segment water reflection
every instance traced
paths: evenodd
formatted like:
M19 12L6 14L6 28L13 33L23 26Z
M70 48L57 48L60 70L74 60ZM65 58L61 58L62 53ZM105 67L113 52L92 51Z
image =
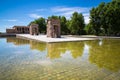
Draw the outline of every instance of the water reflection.
M67 52L65 51L70 51L71 56L74 58L76 58L82 56L84 48L84 43L82 42L67 42L65 43L55 43L47 44L48 53L48 57L50 57L52 59L56 58L60 58L62 54L65 54Z
M34 49L41 51L43 51L47 50L47 55L45 56L51 59L55 59L63 57L61 56L67 53L65 52L69 52L69 53L72 57L73 58L75 59L79 57L82 57L83 54L85 54L85 52L87 52L89 56L88 57L89 62L96 65L100 68L102 68L107 69L112 71L116 71L116 72L120 70L120 50L119 48L120 44L120 40L106 39L104 39L99 41L95 40L97 41L91 41L77 42L73 42L57 43L53 43L45 44L47 43L38 42L31 40L27 40L15 38L7 38L7 42L10 43L14 43L14 45L22 45L29 44L31 49L33 50ZM85 49L85 45L88 45L89 47L88 51L87 51L83 51L87 49Z
M30 44L30 48L33 50L34 49L41 51L44 51L46 48L46 44L41 42L38 43L38 42L31 40L30 39L30 43L28 44Z
M5 38L7 39L7 43L13 43L15 45L25 45L30 43L30 41L28 40L18 38L14 37L8 37L10 38Z
M89 53L89 60L90 62L95 64L99 67L101 68L105 68L113 71L119 71L120 69L120 51L119 47L120 45L120 41L118 40L109 39L106 39L102 40L102 42L100 41L96 41L88 42L86 43L90 46ZM101 43L102 43L102 44L98 44Z
M46 44L41 42L37 42L32 40L28 40L19 38L12 37L8 37L7 39L7 43L12 43L17 46L22 45L24 45L29 44L31 49L34 50L35 49L40 51L44 51L46 48Z
M16 38L7 38L7 41L8 43L13 42L15 46L16 45L19 45L30 44L30 48L33 50L34 49L41 51L42 51L46 50L47 47L47 53L48 53L47 56L48 57L51 59L60 58L63 53L64 55L66 51L70 51L70 53L73 58L78 58L76 57L82 56L84 48L84 43L82 42L73 42L59 43L53 43L45 44L47 43L37 42L32 40L28 40Z

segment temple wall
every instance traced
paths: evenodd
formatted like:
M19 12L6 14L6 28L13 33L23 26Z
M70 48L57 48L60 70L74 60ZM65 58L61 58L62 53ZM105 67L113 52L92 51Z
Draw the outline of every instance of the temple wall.
M49 19L51 20L47 20L47 37L56 38L57 38L61 37L60 32L60 20L58 19Z
M38 35L39 33L38 25L36 24L31 24L30 27L30 34L33 35Z
M29 28L29 26L15 26L11 29L6 29L6 33L10 33L23 34L30 34L34 35L32 34L38 35L39 34L38 25L36 24L31 24Z
M6 33L15 33L15 29L6 29Z

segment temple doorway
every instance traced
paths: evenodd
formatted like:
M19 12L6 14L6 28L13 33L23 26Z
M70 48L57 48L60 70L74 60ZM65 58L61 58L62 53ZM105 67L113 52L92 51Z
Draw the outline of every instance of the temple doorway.
M60 20L58 19L50 19L48 20L47 21L47 37L56 38L60 38L61 37L60 34Z
M58 26L56 25L54 25L54 29L53 36L56 37L57 37L58 33Z

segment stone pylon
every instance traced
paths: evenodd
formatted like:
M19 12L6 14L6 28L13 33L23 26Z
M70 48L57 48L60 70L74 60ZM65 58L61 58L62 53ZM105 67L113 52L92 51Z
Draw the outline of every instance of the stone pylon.
M61 37L60 32L60 20L58 19L48 19L47 22L47 37L56 38L60 38Z
M31 24L30 27L30 34L33 35L38 35L39 33L38 24Z

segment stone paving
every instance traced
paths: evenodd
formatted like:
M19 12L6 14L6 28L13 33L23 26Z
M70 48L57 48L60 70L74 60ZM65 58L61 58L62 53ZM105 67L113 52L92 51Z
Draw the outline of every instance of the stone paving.
M44 75L40 76L40 80L120 80L120 75L119 77L120 73L120 72L116 73L105 73L104 70L98 69L99 70L95 69L90 69L86 70L86 68L76 67L77 68L73 68L69 70L62 70L59 72L50 73L42 74Z
M16 36L22 38L31 39L35 40L49 43L54 42L65 42L78 41L92 40L98 39L96 38L81 38L79 37L80 38L74 37L70 36L72 37L68 36L61 36L61 38L49 38L45 36L47 35L38 35L37 37L37 35L23 34L16 34Z

